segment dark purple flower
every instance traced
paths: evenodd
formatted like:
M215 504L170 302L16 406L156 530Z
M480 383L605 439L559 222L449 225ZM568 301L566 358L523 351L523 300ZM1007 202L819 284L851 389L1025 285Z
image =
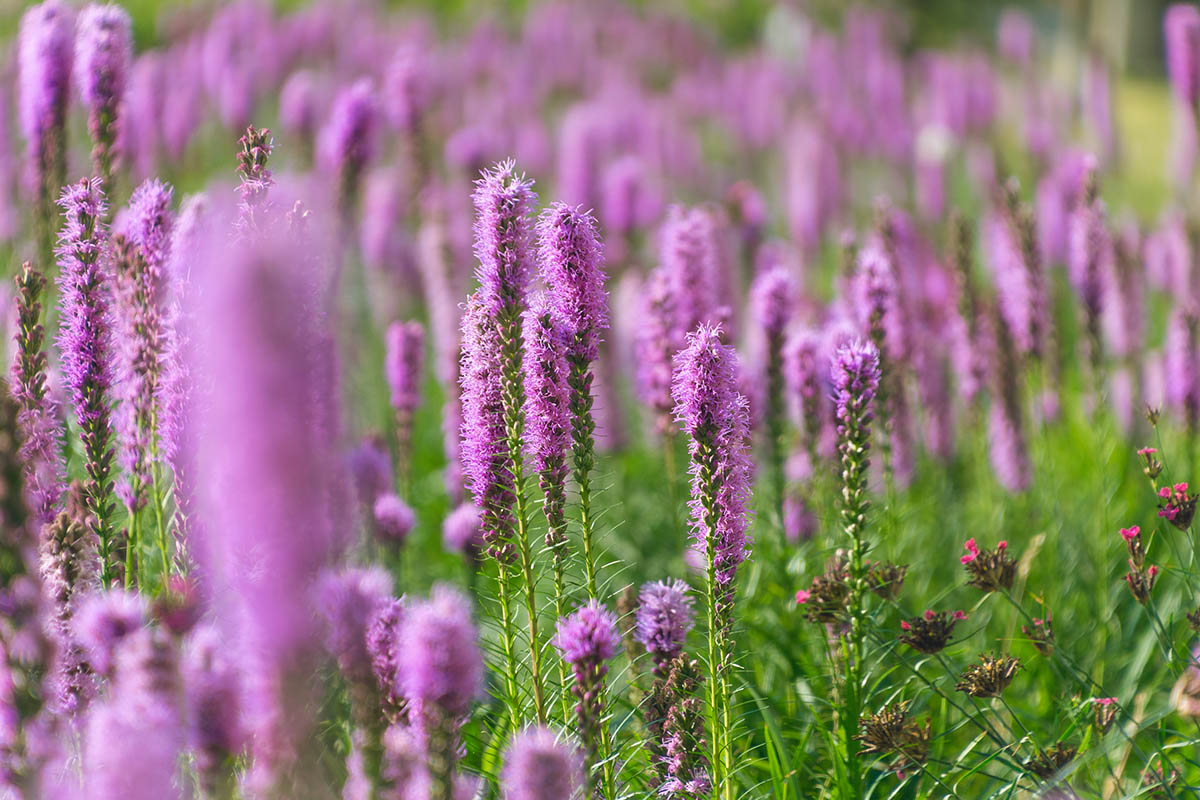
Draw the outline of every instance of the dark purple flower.
M568 663L578 668L599 665L613 658L620 641L614 616L596 601L590 602L559 622L554 643Z
M578 752L569 744L562 741L548 728L539 727L524 730L515 736L507 749L502 777L503 797L507 800L572 800L583 786L583 764Z
M655 658L656 664L663 664L676 656L681 652L688 633L694 625L693 601L689 594L689 587L683 581L671 580L645 584L641 589L636 617L637 629L637 638Z
M839 433L845 434L843 428L853 422L870 422L872 405L879 387L880 377L879 354L873 345L856 340L838 349L833 361L831 375L835 391L836 413L839 424Z

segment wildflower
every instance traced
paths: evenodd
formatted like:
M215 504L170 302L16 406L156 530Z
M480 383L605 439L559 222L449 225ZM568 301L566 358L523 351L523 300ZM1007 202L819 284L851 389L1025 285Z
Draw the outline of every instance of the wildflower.
M479 509L474 503L464 503L449 513L443 522L443 542L447 549L462 553L470 560L476 560L482 551L484 541L481 526L481 517Z
M1185 531L1189 528L1195 514L1198 494L1188 491L1188 483L1178 483L1170 487L1162 487L1159 491L1159 496L1164 502L1160 504L1158 516L1165 519L1177 529Z
M848 572L843 562L829 565L823 574L814 577L810 589L797 591L796 602L805 607L805 618L814 623L830 624L845 620L848 615L851 590Z
M896 756L897 760L893 767L898 771L920 767L927 761L930 739L930 720L922 726L908 715L909 703L906 701L886 706L878 712L862 718L857 738L862 744L862 752Z
M1156 480L1164 468L1162 463L1157 457L1158 449L1148 447L1137 450L1138 455L1142 457L1145 462L1143 469L1144 472L1152 481Z
M677 336L675 325L675 298L671 291L669 274L661 265L647 276L642 310L638 317L634 346L636 354L636 386L640 400L653 411L656 431L662 437L673 431L672 416L673 402L671 391L673 370L672 359L682 342Z
M199 783L207 798L221 796L232 782L231 760L242 751L245 742L246 730L240 718L240 686L238 666L223 643L221 634L214 626L206 625L194 630L185 643L182 670L185 691L187 739L195 760Z
M1026 768L1035 775L1044 780L1049 780L1057 774L1069 763L1073 760L1077 752L1077 746L1059 743L1048 750L1039 751L1037 755L1026 762Z
M1022 632L1042 655L1049 656L1053 653L1054 645L1054 636L1050 614L1048 612L1046 618L1033 618L1031 627L1022 625Z
M597 778L593 771L601 764L605 764L605 784L611 783L607 734L604 718L607 711L607 704L604 681L619 642L615 617L596 601L592 600L568 616L559 620L554 644L574 672L574 680L571 690L579 702L576 709L580 735L584 750L589 792L594 792Z
M329 119L321 135L320 154L323 165L339 177L338 206L344 216L349 214L357 202L358 189L361 177L367 165L376 156L379 144L380 116L375 88L369 78L362 78L339 92L334 100Z
M89 479L86 487L91 526L99 539L102 581L107 584L113 579L115 546L112 516L113 475L113 429L111 416L113 368L112 349L111 276L102 256L107 240L107 205L98 181L86 179L64 189L59 203L67 216L59 243L61 306L62 312L59 342L62 353L62 368L83 440L85 470Z
M1094 713L1093 718L1093 722L1095 726L1102 734L1107 732L1115 722L1119 709L1116 698L1113 697L1093 698Z
M366 649L371 661L371 668L380 696L383 715L390 724L400 720L407 721L407 701L399 681L400 635L406 604L403 599L390 598L375 606L367 619L364 637Z
M1163 19L1163 33L1166 52L1167 70L1171 86L1179 101L1194 113L1200 109L1200 13L1195 6L1184 3L1176 3L1168 7Z
M796 287L792 277L782 265L777 265L758 275L751 288L756 319L762 327L766 349L765 369L766 401L765 426L772 478L774 485L776 511L782 517L785 477L783 466L784 395L783 354L785 327L791 315Z
M644 715L649 733L648 742L651 752L651 765L654 771L651 783L661 796L687 798L708 796L711 786L705 749L703 705L699 692L703 679L698 662L681 654L668 662L667 669L658 675L647 701Z
M688 586L678 579L645 584L640 591L637 613L637 638L654 657L656 673L662 671L666 664L681 653L688 633L694 625L693 605Z
M420 404L424 362L425 330L419 321L393 322L386 332L385 374L390 394L390 401L395 417L398 461L402 475L406 478L410 467L412 426L415 413Z
M1127 545L1130 553L1130 562L1136 569L1140 570L1144 563L1146 554L1141 536L1140 526L1135 525L1128 528L1120 529L1120 535Z
M901 622L901 628L904 632L899 638L901 642L922 653L931 654L939 652L949 644L954 629L958 622L966 619L966 614L960 610L952 612L927 610L922 616L909 619Z
M266 222L265 218L269 209L267 198L270 189L274 184L272 173L267 167L274 145L269 129L250 126L239 140L240 149L237 155L239 179L240 177L237 228L240 233L248 235L261 228Z
M455 781L457 754L457 726L483 687L483 662L478 643L478 633L471 619L469 602L455 590L445 585L437 585L428 600L414 604L406 610L399 634L397 671L398 679L411 708L419 709L420 717L414 721L424 737L429 775L433 787L429 797L449 798Z
M1001 541L994 550L980 549L976 544L975 539L971 538L964 544L968 554L961 557L961 561L970 576L969 584L985 592L1006 591L1012 587L1016 572L1016 563L1007 553L1007 541Z
M416 523L415 512L395 493L388 492L379 495L373 503L373 520L375 528L383 541L394 547L398 547L406 540Z
M550 729L540 727L527 729L517 734L508 746L502 775L503 797L507 800L569 800L576 796L583 784L583 766L576 750L569 743L561 741Z

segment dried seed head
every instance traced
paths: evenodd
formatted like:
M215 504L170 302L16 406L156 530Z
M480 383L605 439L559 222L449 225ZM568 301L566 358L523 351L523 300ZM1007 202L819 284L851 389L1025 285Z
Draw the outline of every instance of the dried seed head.
M980 656L979 661L971 665L964 671L956 685L957 690L976 698L998 697L1011 682L1021 667L1019 660L1008 656L994 656L985 654Z
M1045 618L1034 618L1031 626L1022 626L1022 632L1033 644L1042 655L1049 656L1053 654L1054 648L1054 637L1051 617L1048 612Z
M1026 762L1027 769L1036 776L1044 780L1049 780L1054 776L1074 758L1077 752L1077 746L1060 743L1055 745L1049 751L1040 751L1038 755Z
M908 701L886 706L875 714L865 716L862 720L860 733L857 737L862 744L862 752L897 756L894 767L897 771L920 766L927 760L930 737L930 723L928 718L923 726L908 715Z

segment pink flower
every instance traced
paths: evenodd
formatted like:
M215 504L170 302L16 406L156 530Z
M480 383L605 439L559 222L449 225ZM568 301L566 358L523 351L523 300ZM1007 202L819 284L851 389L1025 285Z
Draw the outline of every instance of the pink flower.
M931 610L927 610L924 613L924 618L927 620L932 620L937 615Z
M906 631L911 630L911 625L906 621L901 621L900 625L902 629ZM927 612L928 614L932 612Z
M953 619L956 621L961 621L966 619L967 615L962 610L954 611Z
M1175 484L1173 488L1175 493L1180 494L1186 494L1188 489L1188 484L1185 482L1181 483Z
M1118 700L1114 697L1105 697L1103 698L1095 698L1093 701L1096 705L1107 706L1115 705Z
M1155 578L1159 571L1157 566L1151 565L1146 572L1151 579Z
M1136 525L1129 527L1120 529L1120 536L1127 542L1131 542L1140 536L1140 527Z
M1159 497L1166 499L1171 497L1171 490L1167 487L1162 487L1158 493Z
M979 549L974 538L969 538L964 545L969 554L961 557L961 563L965 565L975 560L979 554ZM1001 548L1002 550L1004 545L1003 544Z
M1157 448L1147 447L1138 450L1137 453L1138 455L1145 456L1152 454L1158 453Z
M797 604L805 604L809 600L811 596L811 592L807 590L801 590L796 593L796 600Z

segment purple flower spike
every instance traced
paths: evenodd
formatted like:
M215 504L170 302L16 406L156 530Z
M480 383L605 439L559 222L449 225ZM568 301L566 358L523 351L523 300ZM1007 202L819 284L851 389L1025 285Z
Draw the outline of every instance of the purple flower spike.
M526 346L525 371L527 442L537 472L565 470L564 456L570 441L571 425L569 411L568 366L565 358L569 340L567 331L552 314L547 297L539 294L525 313L524 338ZM565 471L558 478L565 481Z
M68 8L56 0L47 0L29 8L21 18L18 49L19 87L19 121L29 149L31 165L37 185L48 187L58 180L57 176L46 174L55 149L65 147L64 131L73 56L72 25Z
M391 323L386 334L385 372L393 410L411 416L420 404L421 382L423 375L425 336L424 327L417 321Z
M636 617L638 639L654 657L657 670L681 652L688 633L694 625L693 603L687 584L677 579L644 584L639 595L639 604Z
M467 483L482 514L482 528L491 556L504 559L512 558L512 546L509 539L513 525L512 509L514 502L513 476L509 464L502 392L500 338L499 333L478 296L471 296L462 321L463 347L461 374L463 424L461 456Z
M516 173L515 161L504 161L484 173L476 184L473 200L476 212L475 231L475 253L480 265L476 272L480 285L480 298L488 315L497 318L504 312L511 314L524 305L531 266L532 230L530 215L536 203L532 183Z
M372 658L367 642L367 628L376 613L390 601L392 592L392 580L385 570L377 568L350 568L324 574L317 585L317 602L326 623L326 648L336 660L343 675L352 686L367 684L373 685L374 677ZM362 709L363 712L369 713L375 709Z
M692 498L690 502L694 545L703 554L711 541L716 581L726 589L722 605L731 601L732 583L737 567L748 554L747 511L752 469L746 449L749 424L748 404L739 391L739 364L734 348L721 342L721 326L702 325L688 336L688 346L676 356L673 389L676 418L689 436L689 449L692 459ZM710 515L707 505L716 510Z
M675 312L675 336L681 344L685 334L696 329L700 323L713 322L718 306L714 288L718 284L717 267L717 250L713 220L709 212L701 208L689 209L674 205L669 211L661 232L661 262L670 278L670 290L674 298Z
M392 598L376 607L368 619L365 634L365 642L377 688L382 695L385 714L393 721L404 712L406 702L398 679L399 661L399 637L405 610L404 600Z
M61 321L59 335L63 375L82 435L87 476L87 501L93 527L99 538L103 582L107 584L111 576L112 524L111 516L112 462L111 386L113 377L111 291L109 265L102 259L108 236L104 221L108 207L97 179L85 179L64 189L59 203L65 213L65 223L60 235L58 254L61 272L58 281L61 292Z
M541 277L549 292L549 302L555 316L566 333L572 357L589 362L597 358L600 332L609 326L607 299L604 288L603 253L595 220L591 213L559 203L554 203L542 213L538 223Z
M321 153L325 166L332 171L344 173L360 174L365 167L376 155L379 144L379 130L380 114L374 86L369 79L363 78L345 88L335 97L328 122L322 133Z
M478 634L471 617L469 601L447 585L437 585L429 599L414 604L407 610L400 631L398 654L398 680L409 702L455 719L465 716L482 689L483 671L482 657L477 641Z
M751 298L756 319L769 336L781 336L790 318L797 290L796 283L786 268L782 266L776 266L767 270L756 278L751 289Z
M187 735L191 750L195 754L198 777L204 790L211 796L216 795L223 783L229 779L227 772L229 759L241 751L245 743L245 733L240 714L240 677L237 664L229 652L221 632L213 626L195 628L188 638L184 654L183 671L188 728Z
M579 702L576 709L580 735L584 748L589 790L595 788L596 778L592 770L607 757L608 744L605 740L603 723L607 702L605 695L604 680L609 668L607 662L612 659L620 642L615 616L593 599L570 615L559 620L554 644L573 671L574 681L571 690Z
M576 797L583 784L583 767L581 758L574 748L562 741L549 729L542 727L526 729L514 737L507 750L502 778L504 800L570 800Z
M843 427L858 419L869 422L871 415L870 409L878 390L880 379L879 355L874 346L855 340L838 349L833 361L831 374L835 389L836 413L839 424L839 433L844 434Z
M118 113L122 106L128 83L132 60L132 41L131 20L125 9L113 4L86 6L78 18L75 51L75 78L80 90L84 106L88 110L89 130L94 145L93 158L97 172L109 188L117 135Z
M672 360L682 340L677 338L675 323L675 299L671 291L671 277L664 268L660 267L651 272L647 280L644 303L635 334L636 370L636 386L642 402L655 412L656 429L660 435L668 433L672 428L671 417L674 402L671 395L672 374Z
M1192 3L1178 3L1168 7L1163 20L1163 27L1168 77L1175 94L1183 104L1195 110L1200 99L1200 10Z

